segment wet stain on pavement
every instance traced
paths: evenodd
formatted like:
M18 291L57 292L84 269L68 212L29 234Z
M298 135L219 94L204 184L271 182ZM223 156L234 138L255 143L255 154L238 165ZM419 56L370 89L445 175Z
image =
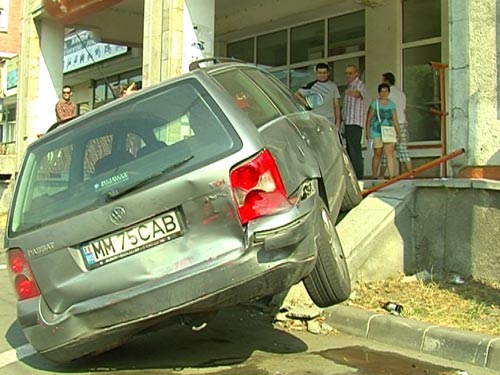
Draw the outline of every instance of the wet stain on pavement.
M457 374L457 370L431 364L394 353L374 351L364 347L346 347L348 348L331 349L316 353L326 359L333 361L337 364L345 365L358 370L355 372L350 372L350 374L363 375L447 375Z

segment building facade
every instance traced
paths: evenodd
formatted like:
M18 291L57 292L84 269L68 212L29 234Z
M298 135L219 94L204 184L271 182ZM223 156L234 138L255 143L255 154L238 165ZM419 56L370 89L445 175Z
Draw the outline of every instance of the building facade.
M21 46L21 38L20 21L22 13L22 0L4 0L0 2L0 155L3 167L0 171L0 176L9 177L16 167L15 148L15 135L17 112L16 98L18 78L18 74L19 54Z
M254 63L267 69L294 90L313 78L315 64L326 61L333 69L333 79L343 92L345 86L344 69L347 64L357 65L367 88L366 106L374 97L383 72L392 71L408 98L407 111L411 136L410 152L416 167L453 150L464 148L466 153L445 165L425 172L424 176L498 176L500 137L497 85L497 23L498 6L496 0L345 0L277 1L249 0L243 3L226 0L108 0L67 1L25 0L22 21L23 32L15 130L17 164L27 144L42 134L55 120L53 108L63 84L72 84L76 103L81 113L115 99L117 87L134 82L150 85L185 72L190 61L197 58L216 55L233 57ZM365 175L370 175L369 157L365 154ZM107 57L99 60L108 49Z

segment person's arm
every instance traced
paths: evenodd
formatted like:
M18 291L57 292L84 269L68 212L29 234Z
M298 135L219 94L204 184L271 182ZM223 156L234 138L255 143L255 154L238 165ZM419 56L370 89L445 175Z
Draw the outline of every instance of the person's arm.
M352 96L357 98L361 96L359 90L355 88L351 88L346 90L346 95Z
M307 107L307 103L304 97L300 91L301 90L299 90L294 93L294 94L297 99L305 106Z
M335 98L334 101L334 105L335 121L336 128L340 130L341 126L341 115L340 106L340 102L338 98Z
M365 87L362 81L360 81L359 80L357 89L358 91L358 97L363 98L365 97Z
M123 96L128 96L132 94L137 91L139 91L136 88L136 83L134 82L132 82L127 88L123 94Z
M371 106L370 106L367 113L365 127L366 130L365 135L367 140L369 140L370 134L370 130L371 122L373 115L373 111Z
M55 106L55 110L57 122L61 122L62 116L60 106L60 102L58 101Z
M365 92L364 85L362 82L358 82L360 83L358 84L353 87L346 90L346 94L350 96L352 96L356 98L364 98Z
M401 138L401 132L398 120L397 115L396 109L393 109L392 114L393 114L392 116L393 124L396 130L398 140L402 139Z

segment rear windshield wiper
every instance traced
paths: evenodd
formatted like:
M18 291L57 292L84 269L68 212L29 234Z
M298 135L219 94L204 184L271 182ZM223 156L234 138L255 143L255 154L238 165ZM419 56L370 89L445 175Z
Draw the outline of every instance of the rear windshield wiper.
M187 157L174 164L170 165L165 168L130 186L122 190L117 189L113 189L107 192L108 198L113 200L118 198L158 178L175 170L181 166L185 164L195 157L191 155Z

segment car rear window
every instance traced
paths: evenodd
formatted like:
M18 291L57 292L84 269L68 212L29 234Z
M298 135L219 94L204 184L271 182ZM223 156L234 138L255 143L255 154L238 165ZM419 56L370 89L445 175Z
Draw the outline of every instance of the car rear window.
M260 127L273 120L282 116L282 114L272 100L262 88L258 85L245 73L243 69L232 69L225 71L215 73L213 76L226 90L233 98L237 106L248 115L249 119L254 123L256 127Z
M165 181L210 163L234 152L241 148L241 141L219 108L198 81L192 78L136 94L128 100L124 99L80 118L76 123L55 133L51 133L28 149L18 180L14 197L9 230L12 235L55 221L105 202L111 190L123 190L155 174L172 165L182 163L180 167L160 181Z
M303 109L298 102L291 91L282 83L270 74L258 69L245 69L244 72L260 87L270 100L272 100L282 113L286 114L290 114L303 111Z

